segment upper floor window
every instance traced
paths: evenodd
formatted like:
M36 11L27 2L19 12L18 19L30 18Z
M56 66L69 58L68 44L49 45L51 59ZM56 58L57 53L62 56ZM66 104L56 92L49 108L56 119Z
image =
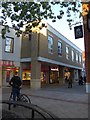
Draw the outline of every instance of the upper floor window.
M70 47L66 46L66 59L69 59L69 48Z
M82 62L82 58L80 54L79 56L79 62L81 63Z
M53 53L53 39L49 34L48 36L48 51L49 53Z
M5 52L13 53L14 42L14 38L13 38L6 36L5 45Z
M72 61L74 61L74 51L72 49Z
M78 53L76 53L76 61L78 64Z
M62 54L62 44L59 40L58 42L58 55L61 56Z

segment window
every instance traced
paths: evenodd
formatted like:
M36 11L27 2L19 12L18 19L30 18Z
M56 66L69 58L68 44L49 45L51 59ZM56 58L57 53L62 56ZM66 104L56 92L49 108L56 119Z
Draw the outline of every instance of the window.
M49 34L48 39L48 51L49 53L53 53L53 39Z
M66 46L66 59L69 59L69 48L70 47Z
M79 56L79 62L81 63L82 62L82 58L80 54Z
M5 52L13 53L14 40L14 38L8 37L6 35L5 46Z
M72 49L72 61L74 61L74 51Z
M59 40L58 42L58 55L61 56L62 54L62 44Z
M76 61L78 64L78 53L76 53Z

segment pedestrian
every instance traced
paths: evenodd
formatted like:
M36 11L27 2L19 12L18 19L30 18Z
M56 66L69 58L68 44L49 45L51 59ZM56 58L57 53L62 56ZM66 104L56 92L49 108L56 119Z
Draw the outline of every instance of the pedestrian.
M72 88L72 76L70 75L68 79L68 88Z
M83 85L83 78L84 77L80 76L79 81L79 85Z
M12 93L13 101L15 102L17 98L19 98L21 86L22 84L21 78L18 76L18 72L15 72L15 74L11 79L9 82L10 86L12 86ZM14 106L15 108L15 105Z

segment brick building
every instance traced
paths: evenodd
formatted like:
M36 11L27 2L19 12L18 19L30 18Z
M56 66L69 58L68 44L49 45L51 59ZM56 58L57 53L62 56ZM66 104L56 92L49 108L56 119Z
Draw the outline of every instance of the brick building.
M2 75L0 79L1 83L1 85L7 85L9 80L12 76L14 71L19 71L21 77L23 81L23 84L29 85L30 87L34 89L38 89L46 85L58 84L59 85L65 84L65 78L64 80L65 75L71 74L73 78L73 82L77 81L78 80L82 70L82 52L79 48L66 38L58 32L58 31L48 24L47 23L47 28L44 28L38 32L33 32L32 34L28 35L23 35L22 33L22 36L18 38L15 36L15 32L12 28L11 31L11 32L6 34L6 39L2 39L0 35L0 39L1 44L0 49L1 49L0 52L1 52L0 61L2 68Z

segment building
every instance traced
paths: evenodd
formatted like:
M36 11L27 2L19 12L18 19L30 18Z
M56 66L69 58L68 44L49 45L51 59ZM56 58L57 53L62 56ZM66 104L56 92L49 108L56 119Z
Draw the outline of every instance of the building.
M11 27L10 29L10 33L7 33L6 35L6 39L2 39L2 38L1 34L0 34L0 69L1 67L0 72L0 86L4 85L3 86L9 85L8 84L8 83L10 79L13 75L14 71L20 71L20 59L21 43L21 37L17 38L19 37L16 37L15 32ZM3 26L0 25L0 32L1 33L1 28L2 30Z
M27 84L30 85L31 88L37 89L46 85L56 84L60 85L65 84L65 76L71 74L73 78L73 82L78 80L81 74L82 68L82 51L74 44L62 35L56 30L51 26L48 24L47 23L47 28L44 28L38 32L39 31L35 31L30 35L22 35L21 52L21 65L20 69L22 74L21 76L23 81L23 84Z
M1 66L0 74L1 72L0 79L0 86L5 85L7 85L10 79L13 75L14 71L19 71L21 77L23 81L23 84L28 85L32 88L35 89L37 89L46 85L58 84L59 85L65 84L65 76L67 76L71 74L73 78L73 82L77 81L78 80L82 70L82 52L79 48L66 38L62 35L56 30L51 26L48 24L47 23L47 28L44 28L38 32L36 31L29 35L23 33L21 37L16 37L15 32L11 27L10 29L10 33L7 33L6 35L6 39L2 39L1 35L0 38L0 68ZM2 29L3 26L0 27Z

